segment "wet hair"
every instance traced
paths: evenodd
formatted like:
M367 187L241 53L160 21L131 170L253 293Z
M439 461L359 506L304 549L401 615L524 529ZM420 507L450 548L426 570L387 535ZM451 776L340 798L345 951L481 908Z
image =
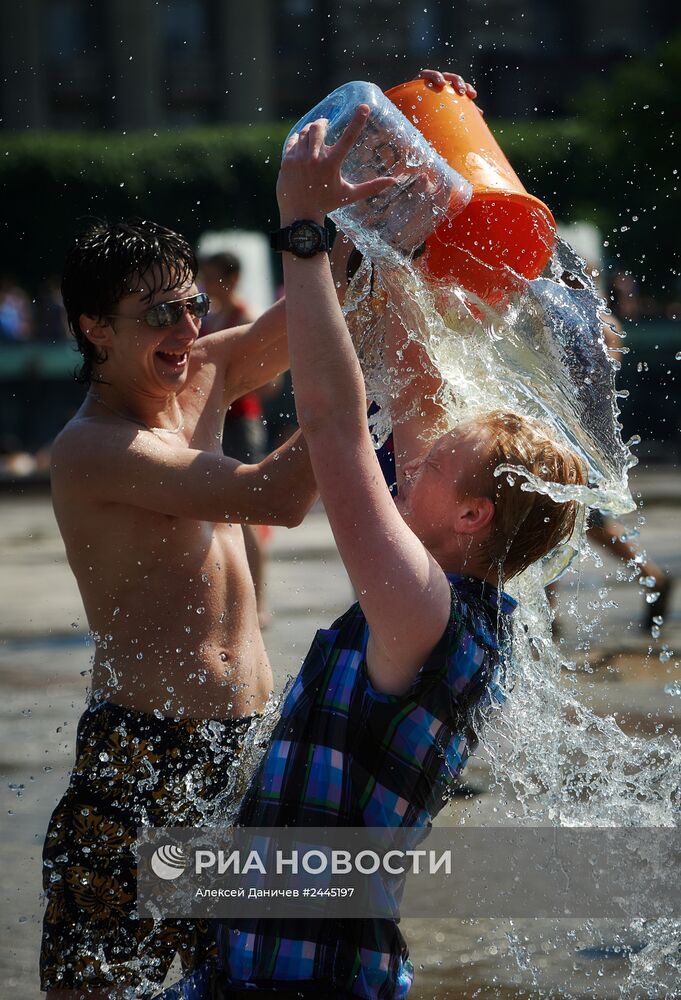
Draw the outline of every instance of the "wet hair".
M574 529L577 512L577 501L557 502L546 494L521 489L526 478L521 474L494 476L495 469L504 464L522 467L538 478L547 482L565 485L585 485L587 481L584 464L570 449L556 442L539 422L510 412L496 411L474 421L486 439L484 472L468 485L471 494L489 496L495 502L495 514L491 523L492 531L484 546L484 551L493 563L501 564L503 578L508 579L518 574L570 537Z
M193 282L198 268L196 256L187 240L175 232L148 220L133 218L112 222L101 219L91 220L76 236L67 253L62 276L61 291L69 326L84 361L76 376L77 381L87 384L97 380L95 367L107 360L107 354L90 341L80 327L80 315L91 315L100 320L113 313L117 305L143 279L148 288L146 298L150 301L160 291L168 292Z
M238 257L234 254L228 251L224 251L206 257L202 257L200 262L202 266L209 265L213 266L219 271L222 278L226 279L234 276L238 276L241 272L241 263Z

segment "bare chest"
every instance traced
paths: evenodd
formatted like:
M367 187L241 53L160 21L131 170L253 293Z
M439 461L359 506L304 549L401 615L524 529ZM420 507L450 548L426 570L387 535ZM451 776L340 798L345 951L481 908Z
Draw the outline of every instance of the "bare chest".
M70 516L59 518L68 558L78 583L89 619L109 616L113 607L131 606L136 603L152 615L167 615L186 608L186 602L191 599L204 605L221 600L248 573L242 531L240 525L218 524L169 516L151 511L114 504L103 504L80 510L78 520Z

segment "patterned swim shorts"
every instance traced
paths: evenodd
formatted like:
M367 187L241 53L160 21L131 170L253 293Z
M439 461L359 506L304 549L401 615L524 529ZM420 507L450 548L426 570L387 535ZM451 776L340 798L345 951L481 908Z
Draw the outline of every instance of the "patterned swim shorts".
M134 850L138 826L199 826L214 818L216 799L226 800L235 781L236 762L251 718L212 720L159 718L104 701L88 709L80 719L77 736L76 760L68 789L51 816L43 852L43 882L47 903L44 919L40 965L42 990L129 987L136 997L152 996L160 987L177 952L185 971L193 970L215 955L214 939L205 920L156 920L136 918L136 868Z

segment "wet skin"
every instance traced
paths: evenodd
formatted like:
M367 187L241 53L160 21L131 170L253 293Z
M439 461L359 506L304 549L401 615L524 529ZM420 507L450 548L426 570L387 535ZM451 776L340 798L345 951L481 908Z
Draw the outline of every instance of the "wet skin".
M251 478L245 488L239 471L258 471L222 456L221 438L225 409L243 390L248 348L237 342L246 327L197 339L199 325L186 313L173 328L155 329L133 321L149 308L141 293L127 296L116 310L121 316L106 333L109 361L101 368L110 385L96 385L54 444L52 462L53 503L70 565L77 580L89 625L97 637L92 686L98 696L146 712L206 718L246 715L262 709L272 687L272 673L259 629L255 597L239 522L295 524L314 498L314 484L299 449L292 456L284 449L270 476ZM272 342L267 364L251 346L255 385L285 366L285 351L271 321L260 340ZM193 287L156 295L152 304L196 293ZM231 361L234 367L236 383L229 382ZM97 393L117 414L93 397ZM181 433L169 432L182 421ZM292 513L292 497L300 511Z

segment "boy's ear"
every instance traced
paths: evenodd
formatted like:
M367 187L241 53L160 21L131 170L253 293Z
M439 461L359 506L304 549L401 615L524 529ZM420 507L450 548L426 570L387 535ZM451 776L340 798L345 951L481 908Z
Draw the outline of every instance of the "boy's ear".
M104 347L110 345L112 340L112 330L109 324L102 319L92 315L82 314L79 317L80 328L86 338L97 347Z
M467 497L461 504L457 519L459 532L467 534L476 534L488 526L491 522L495 513L495 504L489 497Z

